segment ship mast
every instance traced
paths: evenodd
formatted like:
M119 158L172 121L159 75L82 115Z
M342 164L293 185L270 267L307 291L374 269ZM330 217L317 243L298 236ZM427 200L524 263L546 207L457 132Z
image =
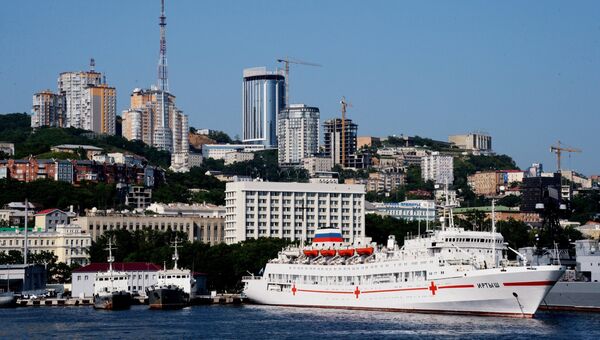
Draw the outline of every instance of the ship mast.
M496 261L496 232L495 205L495 199L493 199L492 202L492 250L493 262L494 268L497 266Z
M173 255L172 258L174 262L174 267L173 269L177 270L178 268L178 261L179 257L178 252L178 238L175 238L175 240L172 247L175 249L173 250L175 250Z
M25 241L24 250L24 265L28 265L28 207L29 203L27 197L25 200L25 211L24 232L24 237Z
M109 251L108 261L109 265L109 272L111 287L111 291L115 290L114 289L113 280L113 266L114 258L112 254L112 249L114 249L112 246L112 237L109 237L108 242L108 248L105 249Z

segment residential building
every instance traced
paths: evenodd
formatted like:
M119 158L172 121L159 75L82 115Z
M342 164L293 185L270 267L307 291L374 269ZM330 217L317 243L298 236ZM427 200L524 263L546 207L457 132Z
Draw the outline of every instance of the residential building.
M31 123L31 128L38 128L44 126L59 127L63 127L65 123L65 114L66 104L64 95L54 93L50 90L44 90L33 95L33 99Z
M373 213L385 216L389 216L400 219L404 219L410 221L426 221L433 222L437 221L436 214L436 208L434 200L407 200L402 202L391 202L387 203L375 202L368 202L367 205L368 209L367 213Z
M474 193L478 195L489 196L493 196L497 195L500 191L500 187L503 183L502 179L503 179L502 173L495 171L487 171L479 172L479 171L472 175L469 175L467 179L469 185L472 189Z
M579 187L583 189L587 189L592 188L592 179L585 176L574 171L570 170L561 170L561 175L563 179L569 182L574 186L575 186Z
M265 150L265 145L237 144L203 144L202 147L202 156L204 159L211 158L216 159L214 160L225 159L226 154L233 152L253 152Z
M4 152L6 154L10 156L14 155L15 151L15 148L14 143L4 142L0 142L0 152Z
M315 176L316 173L327 172L331 171L333 167L333 160L329 157L313 156L303 158L302 163L303 168L308 171L310 177Z
M137 109L132 109L122 110L122 134L126 139L131 140L139 140L144 141L144 127L142 117L143 114L141 110Z
M51 149L52 152L65 152L76 153L80 151L78 150L83 150L86 154L86 158L92 160L93 156L101 154L104 150L101 148L90 145L63 144L60 145L52 146Z
M351 155L355 155L357 148L357 130L358 126L349 119L346 119L344 125L341 118L330 119L324 122L324 156L331 158L334 165L340 164L345 167L349 167ZM345 138L342 138L342 130L344 130ZM346 161L342 165L342 157Z
M128 187L126 196L125 201L125 205L131 207L135 209L145 209L152 204L152 189L142 186L133 185Z
M521 206L521 211L528 212L535 212L540 210L535 207L539 204L545 204L548 199L558 202L561 200L561 177L560 173L542 173L542 176L524 178L521 188L522 195Z
M70 72L62 72L58 78L58 94L64 96L65 104L65 120L62 127L73 127L92 131L92 124L93 118L88 101L89 101L89 93L88 88L98 86L103 84L102 74L93 70L88 71Z
M191 152L188 157L189 161L189 165L190 169L193 167L199 167L202 165L203 159L202 154L200 153L195 153Z
M253 152L236 151L232 152L227 152L223 158L224 162L225 165L229 165L233 164L237 162L241 162L253 160L255 156Z
M53 230L42 230L32 229L28 234L28 251L32 254L39 254L43 252L49 252L57 256L57 261L65 263L69 265L73 264L86 265L89 261L88 249L91 245L91 236L87 233L83 232L81 227L77 225L67 224L60 224L55 226ZM0 252L6 253L11 250L16 250L23 253L25 244L25 237L23 228L10 228L0 232Z
M577 230L582 233L585 237L598 240L600 239L600 222L592 221L588 221L587 223L578 227L576 227Z
M431 180L438 184L452 184L454 179L453 174L453 156L448 156L440 155L439 152L432 152L430 155L422 157L421 162L422 179L425 181Z
M492 153L492 137L487 134L479 132L474 132L466 134L458 135L453 135L449 136L449 142L453 144L457 147L461 149L466 150L473 151L477 153L487 154Z
M80 225L85 232L91 235L93 241L104 234L107 230L126 230L130 231L141 230L150 230L163 231L170 230L183 232L187 234L189 242L198 241L212 245L218 244L224 242L224 218L217 216L193 216L151 215L132 213L114 213L96 210L87 212L85 216L80 216L72 220L72 223Z
M100 84L95 86L89 86L83 89L83 107L82 128L99 133L104 134L115 135L116 127L116 89L105 84Z
M303 104L292 104L290 107L282 109L279 114L278 125L278 132L277 136L278 140L278 163L282 166L301 166L304 158L317 154L319 146L319 125L320 113L318 108L314 107L309 107Z
M69 217L67 213L59 209L47 209L40 211L35 214L35 229L43 231L54 231L58 225L65 225L69 223Z
M361 238L365 236L364 214L365 188L361 185L267 182L233 182L226 184L226 192L225 243L230 244L261 237L270 237L283 238L293 241L300 241L311 242L316 228L337 227L341 229L344 241L353 242L355 238Z
M273 148L277 146L277 121L280 110L285 107L285 77L282 70L278 70L274 72L267 71L266 67L258 67L254 68L244 69L243 74L242 107L242 116L243 120L242 137L244 143L257 144L261 144L268 148Z

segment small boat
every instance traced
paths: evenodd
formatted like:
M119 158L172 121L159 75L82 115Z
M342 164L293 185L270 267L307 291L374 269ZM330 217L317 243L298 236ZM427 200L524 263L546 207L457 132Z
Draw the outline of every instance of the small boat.
M17 296L12 292L10 291L6 291L8 292L1 292L0 295L0 308L5 308L16 307Z
M305 256L310 257L315 257L319 255L319 251L316 249L304 249L303 252Z
M146 292L148 297L149 309L180 309L189 306L191 290L191 285L193 281L191 270L181 269L178 268L178 240L176 239L173 246L175 250L173 257L174 265L172 269L164 269L158 272L158 280L156 284L148 288Z
M374 248L372 247L364 247L360 248L356 248L356 251L358 255L372 255L374 251Z
M339 249L337 254L343 257L350 257L354 255L355 250L352 248L349 248L345 249Z
M320 252L322 256L331 257L336 255L336 250L332 249L322 249Z

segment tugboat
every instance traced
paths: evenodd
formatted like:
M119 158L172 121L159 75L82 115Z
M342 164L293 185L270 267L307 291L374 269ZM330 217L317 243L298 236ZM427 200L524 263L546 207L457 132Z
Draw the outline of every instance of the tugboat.
M94 309L117 310L122 310L129 309L131 305L131 295L128 290L128 275L124 272L113 272L113 266L114 258L112 255L112 241L109 237L109 242L107 250L109 251L108 264L109 262L109 271L97 273L96 276L94 286Z
M176 239L173 246L174 250L174 254L172 258L174 261L174 265L173 269L164 269L158 272L158 283L146 289L150 309L180 309L185 307L189 304L189 300L193 278L190 270L178 269L178 240Z

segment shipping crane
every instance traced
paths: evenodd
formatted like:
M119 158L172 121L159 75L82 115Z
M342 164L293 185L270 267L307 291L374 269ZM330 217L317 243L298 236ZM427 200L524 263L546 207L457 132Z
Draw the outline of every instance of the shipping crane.
M322 65L314 63L301 61L299 60L292 59L288 57L285 57L285 59L277 59L277 62L284 63L285 81L285 87L286 85L285 94L285 103L286 107L289 107L290 102L290 98L289 94L290 92L289 77L289 68L290 64L294 64L305 65L310 66L321 67Z
M557 171L561 172L561 156L562 152L567 152L571 153L575 152L579 153L583 151L580 149L569 147L565 147L561 146L561 143L559 139L556 146L552 145L550 148L550 152L556 153L557 157Z
M342 120L342 145L341 150L342 148L341 161L342 167L346 166L345 158L346 154L346 121L345 122L346 112L348 107L352 107L351 103L347 102L345 96L343 96L340 102L341 106Z

